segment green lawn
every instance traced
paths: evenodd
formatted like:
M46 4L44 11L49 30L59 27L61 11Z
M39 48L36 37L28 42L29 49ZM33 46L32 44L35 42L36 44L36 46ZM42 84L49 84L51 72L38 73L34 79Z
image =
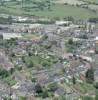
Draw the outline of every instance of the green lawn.
M26 8L25 10L21 9L21 6L19 5L15 5L11 6L11 5L8 7L3 7L3 5L0 9L0 12L3 13L5 13L17 15L31 15L46 17L55 18L56 17L63 18L68 16L72 16L76 19L81 19L85 20L92 17L96 17L96 13L93 12L87 9L77 7L73 6L66 5L60 4L55 4L57 5L52 5L51 7L51 11L50 11L46 9L42 10L44 11L34 8Z

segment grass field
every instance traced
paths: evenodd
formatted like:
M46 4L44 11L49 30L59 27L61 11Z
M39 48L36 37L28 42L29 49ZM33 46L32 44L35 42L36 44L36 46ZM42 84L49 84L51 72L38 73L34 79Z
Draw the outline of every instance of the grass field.
M21 9L21 6L19 5L15 5L11 6L11 5L6 7L2 6L0 8L0 13L5 13L17 15L33 15L43 17L48 17L53 18L57 17L62 18L69 16L72 16L76 19L83 19L84 20L92 17L96 17L96 13L93 12L87 9L77 7L73 6L66 5L62 4L55 4L57 5L52 5L51 7L51 11L50 11L46 9L42 10L36 9L31 8L28 10Z
M90 17L95 17L96 15L96 14L88 10L81 8L71 6L67 5L55 5L52 7L52 11L46 11L40 12L42 11L34 12L36 11L32 12L36 15L41 15L46 17L50 16L48 17L58 17L62 18L63 16L63 18L67 16L72 16L76 19L86 19Z

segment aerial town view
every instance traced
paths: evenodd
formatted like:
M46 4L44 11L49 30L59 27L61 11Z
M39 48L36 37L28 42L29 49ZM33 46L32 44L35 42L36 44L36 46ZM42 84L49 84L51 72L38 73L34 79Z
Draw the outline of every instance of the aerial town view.
M98 100L98 0L0 0L0 100Z

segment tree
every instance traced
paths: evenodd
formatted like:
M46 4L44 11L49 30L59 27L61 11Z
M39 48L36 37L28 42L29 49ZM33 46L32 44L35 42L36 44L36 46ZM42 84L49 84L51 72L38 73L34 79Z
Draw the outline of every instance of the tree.
M31 80L33 84L34 83L36 82L36 78L32 78Z
M87 70L86 75L86 79L88 83L93 83L94 81L94 72L93 68L91 68Z
M72 80L73 84L76 84L76 78L73 76Z
M4 0L0 0L1 7L2 6L4 6Z
M39 9L42 10L44 10L45 4L42 2L40 2L37 4Z
M91 18L90 17L89 22L97 23L98 22L98 18L97 17L95 18Z
M12 23L13 20L11 16L8 16L8 20L9 24L13 24Z
M69 21L70 21L74 22L74 18L72 16L68 16L67 19Z
M48 89L49 87L49 91L55 91L58 87L57 83L55 82L50 84L49 83Z
M85 96L81 99L84 100L93 100L93 98L89 96ZM97 98L97 100L98 100L98 99Z
M13 74L15 71L15 69L13 68L10 69L10 74Z
M3 39L3 35L1 33L0 35L0 39L2 40Z
M44 90L42 94L43 99L44 98L48 97L48 91L46 90Z
M20 96L19 100L27 100L27 98L22 96Z
M32 0L24 0L24 3L27 4L28 2L28 4L32 3Z
M26 63L25 58L23 55L22 58L23 63Z
M51 63L47 61L44 61L44 59L41 63L43 67L47 67L51 65Z
M17 0L11 0L11 2L17 2Z
M24 6L25 0L21 0L21 5L23 9Z
M0 69L0 77L3 78L8 77L9 76L9 72L4 69Z
M3 100L12 100L11 97L4 97Z
M30 60L27 64L28 69L29 68L32 68L34 65L33 61Z
M49 36L45 35L41 38L44 40L48 39L48 37Z
M68 44L72 45L74 43L73 40L74 39L69 39L68 42Z
M84 39L88 39L88 38L87 34L85 34L81 37Z
M38 94L43 92L43 91L41 86L38 82L35 87L36 94L37 92Z
M98 82L96 82L94 86L97 90L98 88Z
M95 100L98 100L98 91L96 91Z
M51 4L50 0L46 0L47 6L49 11L51 8Z

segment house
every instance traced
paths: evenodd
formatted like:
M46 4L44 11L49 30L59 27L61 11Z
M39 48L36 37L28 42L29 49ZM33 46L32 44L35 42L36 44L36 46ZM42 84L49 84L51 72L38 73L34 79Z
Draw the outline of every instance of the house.
M44 25L43 29L44 27L44 33L42 34L47 34L56 33L58 28L60 28L56 25L52 24L48 25Z
M86 61L91 62L94 60L90 57L81 55L80 56L81 58Z
M65 95L65 91L64 88L59 88L55 91L54 95L57 97L60 96L64 96Z
M26 80L26 77L20 73L19 72L15 72L13 76L14 80L20 83L22 81Z
M94 73L94 78L97 83L98 81L98 69L96 69Z
M11 94L11 90L7 85L3 83L2 85L0 82L0 96L1 98L5 97L9 97ZM2 99L0 99L0 100L4 100Z
M54 82L54 77L51 77L49 73L47 72L42 72L40 73L34 75L36 76L33 75L35 79L36 77L37 82L41 84L42 86L46 86L51 83ZM51 73L51 75L52 75L52 74Z
M5 54L1 52L0 53L0 66L5 69L7 70L11 70L9 69L14 68L14 66L9 60L7 56L5 56Z
M95 52L98 53L98 35L95 39Z
M26 49L25 51L21 46L21 48L19 47L14 47L16 48L13 48L12 52L17 56L27 55Z
M18 96L23 96L23 97L27 96L34 95L35 91L35 87L33 83L32 85L32 82L28 80L23 81L19 82L18 83L11 87L13 91L13 94L16 94Z
M56 23L54 24L61 26L67 26L73 23L70 21L56 21Z
M77 100L79 98L79 94L74 92L75 93L66 94L66 100Z
M64 68L63 64L59 63L57 63L53 65L52 68L54 73L60 73L63 68Z

